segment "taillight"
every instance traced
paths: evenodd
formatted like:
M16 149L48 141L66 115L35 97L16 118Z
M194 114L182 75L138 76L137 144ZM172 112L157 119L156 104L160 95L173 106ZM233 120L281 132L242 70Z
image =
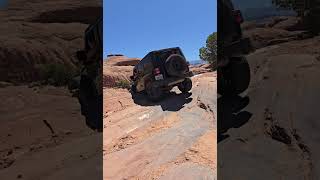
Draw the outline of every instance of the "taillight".
M236 22L240 24L244 22L242 21L244 21L240 10L234 10L234 15Z
M161 73L159 68L155 68L153 71L154 75L157 75Z

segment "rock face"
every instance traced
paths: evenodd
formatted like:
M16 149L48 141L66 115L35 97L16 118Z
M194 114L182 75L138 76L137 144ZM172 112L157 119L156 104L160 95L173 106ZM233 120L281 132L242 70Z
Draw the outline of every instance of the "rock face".
M102 179L101 163L102 149L102 134L93 132L86 126L84 117L80 114L80 106L76 98L73 98L67 89L49 86L45 87L39 87L15 86L7 84L6 87L0 87L0 107L1 117L0 126L2 127L0 133L0 175L1 179L32 179L52 180L57 179L64 180L75 179L79 180L96 179Z
M1 119L0 124L2 128L0 134L0 179L59 179L63 180L72 179L102 179L101 164L102 148L101 144L102 140L100 134L94 132L86 126L85 120L80 111L80 105L77 99L72 97L67 89L48 86L40 87L34 83L17 87L16 83L38 80L39 76L38 66L42 64L57 63L72 67L76 64L74 53L79 49L83 48L83 37L84 31L102 12L102 1L66 0L9 0L7 9L0 9L0 16L1 21L0 30L0 105Z
M134 66L141 60L137 58L130 58L123 56L114 56L106 59L103 63L103 86L106 87L114 87L118 81L124 81L129 82L130 80L130 76L132 75Z
M94 22L97 17L102 13L102 1L84 1L78 0L64 1L60 0L56 1L50 0L46 1L34 0L36 1L18 0L9 1L8 8L0 11L1 26L0 29L0 81L8 81L21 82L37 80L39 77L37 65L41 64L56 63L64 64L67 66L74 66L75 62L75 52L83 47L83 37L84 31L90 23Z
M106 59L107 64L113 66L134 66L140 62L138 61L142 60L138 58L129 58L125 56L121 55L123 56L116 56L110 57Z
M246 119L242 116L233 116L234 112L225 113L223 116L218 114L219 119L219 123L227 122L230 119L229 129L223 134L226 138L219 142L218 151L224 152L218 154L218 171L219 179L279 179L283 178L288 179L318 179L320 176L319 152L320 148L318 141L319 137L318 121L320 114L318 109L320 84L316 83L320 74L320 46L319 48L320 36L307 39L291 41L261 48L252 53L247 56L251 71L251 81L250 86L243 96L248 96L250 100L248 105L236 114L247 113L252 114L251 118ZM218 100L218 107L222 107L222 98ZM231 102L236 101L236 99L231 100ZM225 107L225 112L228 112Z
M216 143L217 136L216 125L216 72L205 73L192 77L193 85L192 94L183 94L176 88L161 101L157 103L152 103L142 94L131 95L128 90L107 88L104 89L104 120L103 145L104 153L103 157L104 161L104 179L162 179L171 180L178 179L182 177L186 179L206 179L215 180L217 164Z
M201 64L203 65L198 65L192 66L191 64L190 69L195 75L204 73L208 72L212 72L213 70L212 65L208 64Z
M256 21L245 21L241 26L243 30L247 30L257 28L273 28L286 30L291 31L299 30L303 29L303 26L302 25L299 17L289 16L274 16L276 17L271 17L258 22Z
M244 36L249 37L251 41L254 48L257 49L271 45L282 43L304 38L304 33L303 28L300 22L300 19L296 17L273 17L261 22L257 22L253 21L249 22L245 22L242 26Z

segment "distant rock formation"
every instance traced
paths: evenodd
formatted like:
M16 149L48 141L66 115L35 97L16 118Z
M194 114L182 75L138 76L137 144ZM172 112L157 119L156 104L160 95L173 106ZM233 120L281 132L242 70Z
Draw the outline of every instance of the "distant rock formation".
M279 16L275 17L269 18L261 22L253 21L248 21L243 23L242 26L244 36L249 37L251 40L253 47L256 49L262 48L267 46L281 43L295 40L304 38L305 33L298 17L290 17Z
M109 56L103 63L103 86L106 87L114 87L118 81L125 81L129 82L130 80L130 76L132 75L134 66L141 60L138 58L129 58L125 56Z
M108 55L107 56L107 57L120 56L125 56L121 54L110 54Z

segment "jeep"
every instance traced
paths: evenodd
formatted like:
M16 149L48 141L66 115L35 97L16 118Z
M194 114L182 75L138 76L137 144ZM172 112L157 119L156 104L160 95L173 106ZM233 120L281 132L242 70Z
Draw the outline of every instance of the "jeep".
M234 9L232 2L229 0L218 0L218 66L218 77L217 84L218 82L217 90L220 95L232 95L239 94L243 92L248 88L250 81L250 70L249 65L244 55L245 55L252 51L253 49L249 40L249 38L245 38L242 36L241 23L244 21L240 10Z
M178 88L182 93L186 93L190 91L192 87L192 82L190 78L194 75L189 69L189 63L186 59L179 47L174 47L150 52L134 67L132 76L130 76L131 82L131 91L135 93L145 92L148 96L151 101L158 101L163 98L165 92L169 92L173 87L178 86Z
M69 90L72 92L77 92L76 95L79 101L81 108L81 112L84 117L85 115L87 126L94 130L102 131L102 124L103 119L102 114L102 106L103 102L102 93L102 27L102 16L95 23L90 25L85 31L84 42L84 49L77 51L77 58L81 66L81 71L80 76L74 77L69 84Z

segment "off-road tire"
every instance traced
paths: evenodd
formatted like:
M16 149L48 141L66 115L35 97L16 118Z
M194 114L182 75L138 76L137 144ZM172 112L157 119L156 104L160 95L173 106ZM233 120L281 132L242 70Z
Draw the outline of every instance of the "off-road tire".
M70 80L69 79L68 86L68 90L71 91L75 89L78 89L80 84L80 76L76 76L78 77L75 77Z
M88 106L86 94L87 94L84 90L80 88L79 93L78 99L80 106L81 110L81 114L84 116L86 116L88 110Z
M245 91L248 87L250 83L250 68L248 63L245 57L232 57L232 59L230 59L230 64L225 67L218 68L218 86L217 88L218 94L223 95L235 95L240 94Z
M136 85L132 84L130 88L130 89L132 93L136 93L137 92Z
M88 100L89 104L87 114L85 117L86 117L86 122L87 126L94 130L101 132L103 128L102 119L103 119L102 114L102 104L103 106L102 99L102 95L99 96Z
M187 62L184 57L180 56L182 55L173 54L166 59L165 66L167 73L171 76L181 77L185 76L185 74L188 70L188 66Z
M320 16L319 17L320 11L320 9L319 9L312 11L307 14L306 15L303 19L304 24L312 35L315 36L316 36L320 33L319 22L318 20Z
M190 78L186 78L184 81L178 84L178 89L183 93L188 93L192 88L192 82Z
M151 101L156 102L162 99L164 94L164 93L161 88L157 85L155 84L157 83L148 83L146 88L146 92L148 97Z
M85 76L82 76L80 82L79 102L81 107L81 114L85 117L87 126L92 129L95 130L102 131L103 124L102 121L102 95L98 95L95 89L95 87L93 81L89 78Z

